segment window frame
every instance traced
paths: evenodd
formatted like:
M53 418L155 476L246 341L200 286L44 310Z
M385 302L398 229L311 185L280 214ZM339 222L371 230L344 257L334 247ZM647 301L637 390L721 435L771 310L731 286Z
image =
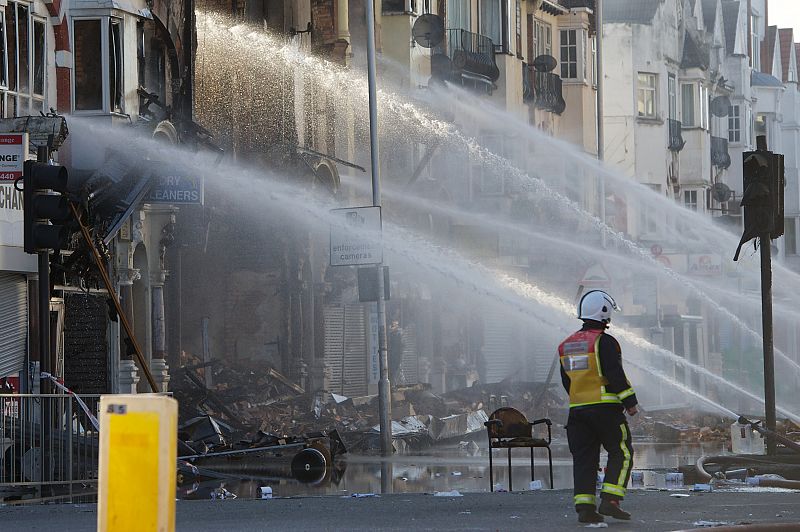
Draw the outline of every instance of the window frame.
M39 111L46 111L48 107L48 84L49 80L47 60L48 44L48 27L47 18L34 14L33 3L14 0L8 0L7 4L0 11L0 39L2 39L2 60L3 64L0 68L0 118L9 118L32 115L37 115ZM18 16L20 5L27 10L26 25L27 47L27 91L22 91L20 85L20 74ZM13 62L9 60L8 31L8 21L6 17L6 11L7 7L12 7L14 14L14 47L15 55ZM42 69L41 76L41 93L36 90L36 57L40 57ZM41 25L43 32L42 48L40 51L35 38L37 25ZM9 72L12 66L14 67L16 86L11 88ZM14 106L8 106L13 99Z
M104 14L100 15L75 15L70 18L70 40L71 50L75 51L75 21L100 21L100 38L102 89L102 105L100 109L76 109L76 77L74 73L75 66L73 62L73 74L71 78L71 106L73 114L85 116L98 115L126 115L125 86L125 55L124 51L125 35L125 22L123 17L114 15ZM111 99L111 61L109 56L110 46L110 34L113 19L118 26L120 46L119 51L119 69L122 75L119 81L122 89L119 108L113 109Z
M510 0L483 0L479 3L478 14L478 33L492 39L494 47L495 53L512 53L511 48L511 24L512 12L510 8ZM487 9L486 13L492 12L497 9L496 15L498 16L500 37L499 42L489 33L484 25L487 21L484 15L484 6L491 6L491 10ZM491 5L496 3L496 7Z
M657 120L659 115L658 100L658 74L650 72L637 72L637 91L636 106L637 118L647 120ZM647 113L647 97L648 93L652 99L652 113ZM652 79L652 86L643 86L642 77ZM644 112L640 111L640 107L644 108Z
M447 28L460 29L472 32L472 19L471 2L468 0L445 0L445 19ZM457 4L460 8L456 13L454 8Z
M697 128L705 130L709 130L711 120L709 108L710 107L709 96L710 90L699 81L691 81L689 82L681 82L681 115L682 127L688 129L693 128ZM686 89L691 87L691 96L690 101L687 101ZM687 111L691 111L691 121L687 120Z
M564 80L579 80L578 74L580 70L579 67L580 60L578 32L580 30L576 28L565 28L559 30L559 67L560 77ZM574 49L574 59L570 58L569 55L571 49ZM567 43L564 42L565 34L567 37ZM565 62L565 50L567 55L567 59Z
M742 127L741 104L730 104L728 116L728 142L735 144L740 144L742 141Z
M548 55L552 56L552 24L546 22L533 16L533 28L532 45L533 57L528 58L531 62L541 55Z
M668 73L668 118L672 120L679 120L678 109L678 104L679 100L678 95L678 85L677 76L672 73Z
M700 195L698 189L684 189L682 196L683 206L689 210L696 212L700 212L699 207L700 206L699 201Z

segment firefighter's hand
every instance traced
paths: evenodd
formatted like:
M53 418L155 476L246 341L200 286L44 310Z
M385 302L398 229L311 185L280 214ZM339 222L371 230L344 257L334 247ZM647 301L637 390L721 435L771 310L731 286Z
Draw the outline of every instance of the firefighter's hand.
M626 411L629 416L634 416L638 413L638 409L636 405L633 406L628 408L627 407Z

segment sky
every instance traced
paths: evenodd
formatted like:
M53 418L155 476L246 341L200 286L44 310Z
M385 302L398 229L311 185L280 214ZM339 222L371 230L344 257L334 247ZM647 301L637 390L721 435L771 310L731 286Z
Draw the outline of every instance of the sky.
M796 43L799 40L798 35L800 35L800 0L769 0L768 24L772 25L776 25L781 28L786 28L790 27L794 29Z

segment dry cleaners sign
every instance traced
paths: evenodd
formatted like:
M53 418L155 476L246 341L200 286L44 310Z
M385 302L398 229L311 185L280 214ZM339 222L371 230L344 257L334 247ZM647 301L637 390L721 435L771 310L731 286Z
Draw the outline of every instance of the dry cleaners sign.
M155 182L145 202L153 204L203 204L204 196L204 182L202 177L190 177L176 172L157 177Z
M360 207L347 209L337 209L330 211L336 220L331 224L330 243L330 266L343 266L377 264L383 262L383 254L381 240L381 212L380 207Z

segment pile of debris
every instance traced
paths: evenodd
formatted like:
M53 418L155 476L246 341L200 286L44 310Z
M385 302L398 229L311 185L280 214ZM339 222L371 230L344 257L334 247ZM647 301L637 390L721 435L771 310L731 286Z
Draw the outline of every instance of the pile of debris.
M661 443L699 443L714 442L731 444L731 419L720 415L694 410L687 405L663 408L656 410L646 410L640 415L630 419L631 428L634 435ZM780 420L777 425L777 432L782 435L790 437L797 436L798 426L787 420Z
M260 363L238 362L234 365L225 361L216 360L209 363L198 362L180 368L183 378L175 378L173 390L181 406L181 419L187 422L199 416L211 416L230 428L232 433L250 438L259 433L285 438L289 435L302 435L336 430L349 449L367 452L379 449L378 428L378 396L348 397L328 392L308 393L275 370ZM485 435L483 424L494 409L504 406L512 406L521 410L532 419L556 414L565 416L563 401L542 384L506 382L489 385L478 385L440 395L433 394L429 384L395 387L392 392L393 436L398 450L423 448L443 442L456 442Z

